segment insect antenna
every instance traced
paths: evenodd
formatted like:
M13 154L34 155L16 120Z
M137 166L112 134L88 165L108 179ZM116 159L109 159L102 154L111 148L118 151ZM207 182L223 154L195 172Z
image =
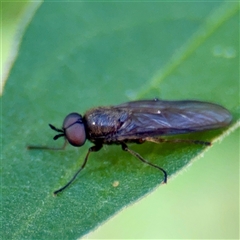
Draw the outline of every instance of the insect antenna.
M56 127L51 124L49 124L50 128L58 132L63 132L61 133L65 132L61 129L56 128Z
M39 149L44 150L64 150L67 144L67 140L65 139L63 146L58 148L45 146L37 146L31 145L27 146L27 149L31 150L35 150ZM59 129L54 126L50 124L49 123L50 128L55 131L57 132L61 132L61 134L58 134L52 138L55 140L56 140L61 137L64 137L65 135L63 130L61 129Z

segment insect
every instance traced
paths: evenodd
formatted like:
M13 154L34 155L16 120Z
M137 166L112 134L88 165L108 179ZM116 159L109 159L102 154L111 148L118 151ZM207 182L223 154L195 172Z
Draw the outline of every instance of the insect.
M65 148L67 142L76 147L82 146L87 139L94 144L88 151L86 156L81 166L69 182L64 186L54 192L55 195L61 192L69 186L75 179L81 170L85 167L90 153L99 151L105 144L116 144L121 146L123 150L128 152L144 163L149 165L161 171L164 175L164 183L167 183L167 172L162 168L146 160L139 154L128 147L127 143L136 143L140 144L148 141L156 143L167 142L186 142L205 145L209 145L212 143L203 141L178 139L168 140L160 137L162 136L173 135L215 129L225 127L229 125L232 119L230 112L222 106L207 102L185 100L183 101L166 101L155 99L153 100L144 100L128 102L114 106L93 108L86 112L84 116L77 113L71 113L64 118L62 129L58 129L49 123L50 128L59 133L52 139L56 140L61 137L65 138L64 145L60 148L54 148L43 146L28 146L29 149L46 149L59 150Z

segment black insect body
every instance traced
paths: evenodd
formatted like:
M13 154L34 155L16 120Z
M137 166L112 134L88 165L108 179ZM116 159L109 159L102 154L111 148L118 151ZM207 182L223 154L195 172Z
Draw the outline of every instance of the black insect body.
M157 143L169 141L165 139L160 138L160 136L174 135L220 128L228 126L233 118L228 110L219 105L207 102L193 101L164 101L155 99L153 100L145 100L129 102L115 106L94 108L86 112L83 117L77 113L70 113L64 120L62 129L58 129L49 123L51 128L60 133L54 137L54 141L60 137L65 137L65 143L61 149L65 148L67 141L72 145L78 147L82 146L87 139L95 145L90 147L83 163L81 167L69 182L65 186L54 192L55 195L62 191L72 183L78 174L86 165L90 152L95 152L100 150L104 144L116 144L121 145L122 149L129 152L143 162L162 171L164 175L164 183L167 183L167 172L162 168L147 161L136 152L128 148L127 143L141 143L148 141ZM168 140L174 142L186 142L207 145L211 143L195 140L177 140ZM55 149L47 147L29 146L28 149Z

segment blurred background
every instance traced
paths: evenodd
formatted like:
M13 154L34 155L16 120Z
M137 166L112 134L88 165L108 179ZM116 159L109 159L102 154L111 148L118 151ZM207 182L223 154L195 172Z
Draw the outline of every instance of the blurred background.
M176 238L207 239L239 239L239 158L240 154L239 147L239 129L226 137L221 143L217 143L201 158L196 161L185 171L175 178L170 180L168 184L159 188L148 196L131 206L125 209L113 218L90 234L85 238L92 239L123 238L144 238L142 239L159 238L165 239ZM33 3L26 1L21 3L7 2L3 2L1 5L2 22L1 26L2 38L2 59L1 57L2 70L1 75L6 74L11 62L16 42L16 36L30 4ZM222 179L225 172L232 172L226 176Z
M26 1L21 3L17 3L17 4L12 1L8 1L8 2L1 3L1 21L2 21L1 25L1 29L2 37L1 36L2 45L1 52L2 50L1 57L1 76L5 75L11 61L11 57L13 53L14 40L16 40L16 36L18 32L19 28L27 10L27 7L30 6L30 2Z

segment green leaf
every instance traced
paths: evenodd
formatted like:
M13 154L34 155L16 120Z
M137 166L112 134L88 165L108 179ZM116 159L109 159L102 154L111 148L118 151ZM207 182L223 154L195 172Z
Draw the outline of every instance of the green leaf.
M239 49L238 30L238 20L239 8L237 3L212 2L207 4L203 2L194 3L94 2L52 3L48 2L41 5L27 28L22 40L18 55L5 87L2 99L3 118L2 122L3 130L2 192L3 198L3 239L75 239L91 231L126 206L134 202L159 186L163 178L162 173L142 163L121 150L120 146L107 146L98 153L92 153L86 167L73 184L57 197L53 197L52 192L65 184L73 175L82 163L89 147L90 143L81 148L67 147L66 151L27 151L26 146L30 144L38 145L61 146L61 141L54 142L50 139L55 135L46 124L50 123L60 127L65 116L71 112L83 113L90 108L101 105L112 105L135 99L142 99L158 97L162 99L194 99L215 102L225 106L232 112L234 118L231 129L235 130L239 116L238 87ZM129 146L151 162L164 168L171 177L189 164L206 149L202 146L183 144L159 144L148 143ZM206 140L207 141L223 137L227 130L219 130L183 136L179 138Z

